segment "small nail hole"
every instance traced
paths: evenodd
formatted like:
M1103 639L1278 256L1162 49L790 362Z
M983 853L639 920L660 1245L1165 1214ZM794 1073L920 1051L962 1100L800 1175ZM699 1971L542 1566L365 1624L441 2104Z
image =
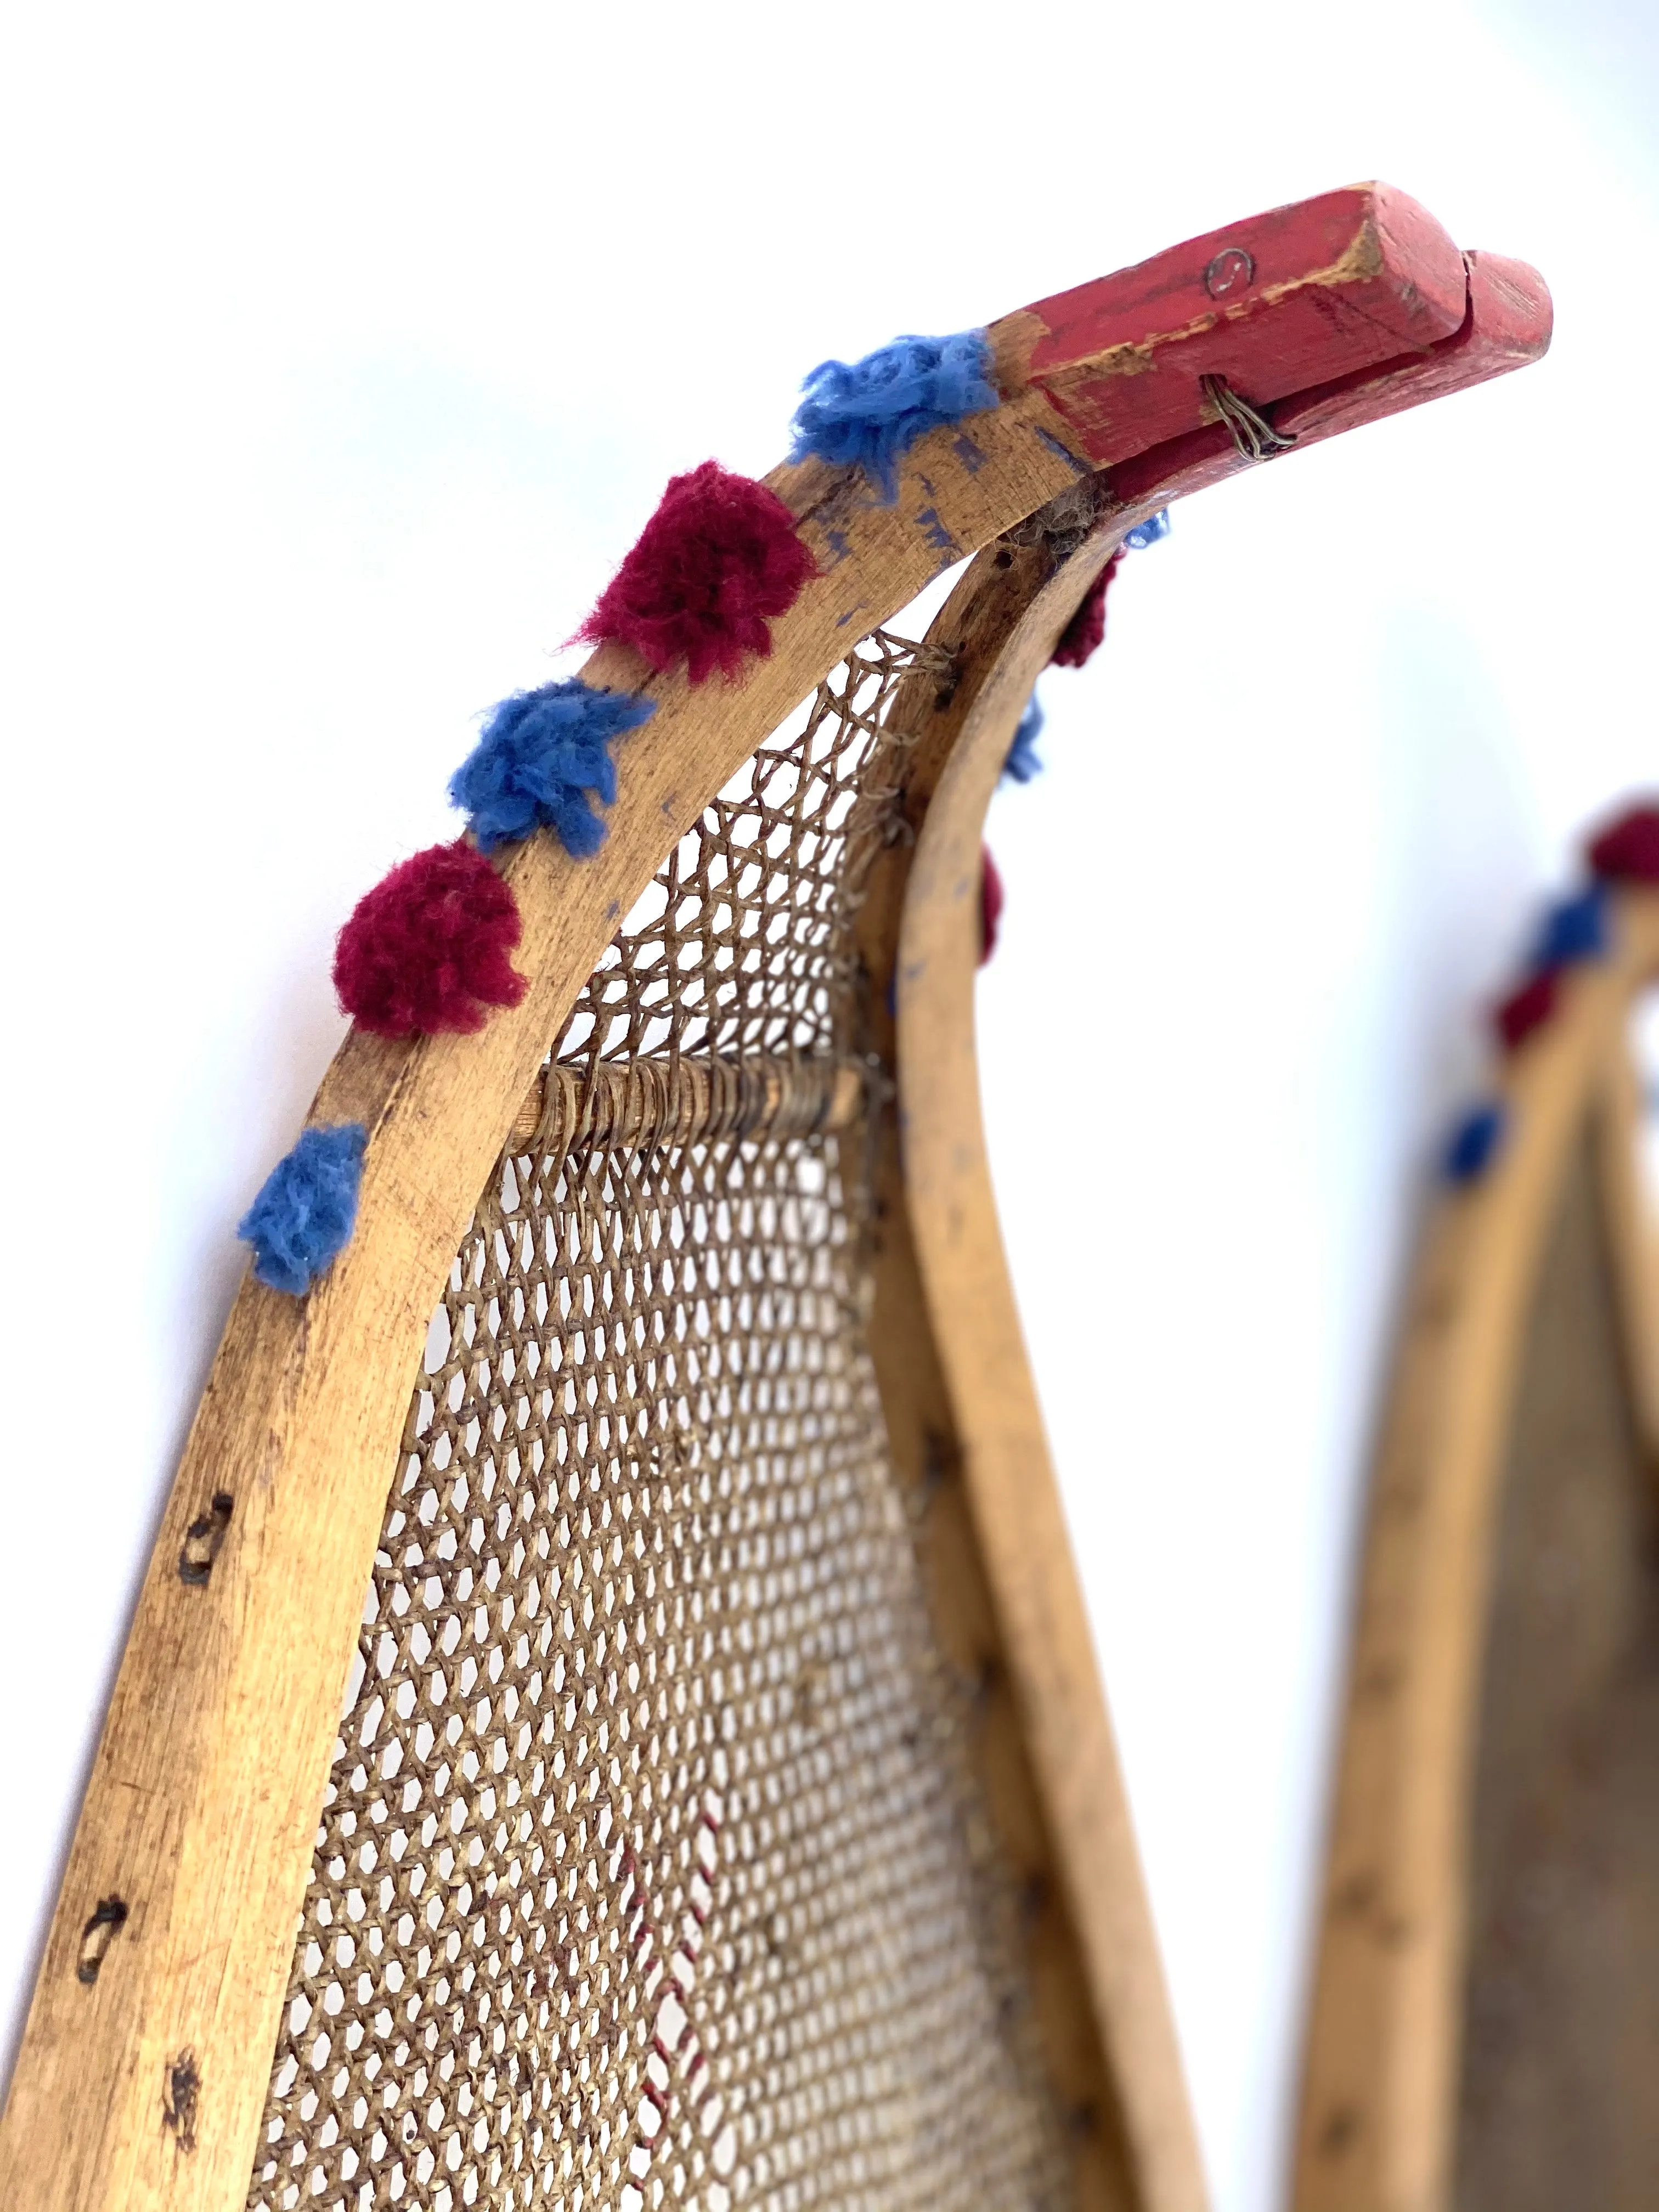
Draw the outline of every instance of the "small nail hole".
M129 1908L118 1896L100 1899L83 1930L76 1966L77 1980L89 1986L97 1981L101 1966L113 1939L129 1917Z
M193 1521L187 1530L179 1557L179 1571L181 1582L198 1586L207 1583L230 1522L234 1501L229 1493L220 1492L214 1495L210 1513Z

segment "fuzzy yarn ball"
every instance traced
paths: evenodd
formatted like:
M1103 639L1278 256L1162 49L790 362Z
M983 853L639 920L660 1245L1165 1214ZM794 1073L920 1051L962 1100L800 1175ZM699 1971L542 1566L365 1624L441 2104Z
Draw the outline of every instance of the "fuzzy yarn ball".
M1501 1103L1489 1101L1470 1109L1453 1128L1443 1158L1443 1170L1448 1181L1460 1186L1474 1183L1484 1175L1501 1150L1507 1133L1507 1116Z
M1143 550L1169 536L1171 529L1170 509L1166 507L1142 523L1131 527L1125 534L1123 542L1125 548L1133 550Z
M1017 727L1001 771L1001 778L1025 785L1042 771L1043 763L1035 749L1044 724L1044 714L1034 691Z
M995 951L1006 901L1005 886L988 846L981 848L980 899L981 921L981 946L978 963L981 968L990 961Z
M1659 801L1635 805L1599 832L1588 844L1587 855L1595 874L1605 880L1659 884Z
M590 793L607 805L616 800L616 770L607 749L612 738L640 726L655 712L655 702L637 695L598 690L574 678L514 695L494 708L477 746L450 781L450 798L467 813L470 827L483 853L528 836L540 826L552 829L570 854L587 858L605 842L606 825L590 801Z
M1123 557L1121 549L1109 557L1065 629L1051 657L1051 665L1077 668L1085 665L1104 640L1106 620L1105 598Z
M1559 993L1559 970L1550 967L1533 974L1503 999L1493 1009L1492 1024L1498 1040L1506 1054L1516 1051L1525 1041L1550 1021L1556 1011Z
M787 611L817 568L787 505L764 484L731 472L712 460L670 481L658 507L578 635L590 642L617 641L634 648L656 671L684 660L691 684L701 683L716 670L733 678L747 656L768 657L771 650L770 620Z
M1536 971L1602 958L1608 950L1608 921L1607 893L1603 885L1598 883L1556 902L1545 915L1533 946L1529 966Z
M817 457L837 465L857 465L879 489L884 505L896 500L898 461L924 434L998 406L1000 396L992 378L992 353L985 331L975 330L941 337L903 336L853 364L828 360L811 371L802 385L805 396L794 416L791 459Z
M308 1127L271 1172L238 1228L238 1237L252 1246L254 1277L274 1290L295 1295L304 1293L346 1244L355 1224L368 1131L362 1123Z
M490 1008L519 1004L527 986L507 957L522 933L514 894L481 852L464 841L425 849L398 866L361 900L338 935L332 976L341 1006L364 1029L391 1038L447 1031L471 1032L482 1028Z

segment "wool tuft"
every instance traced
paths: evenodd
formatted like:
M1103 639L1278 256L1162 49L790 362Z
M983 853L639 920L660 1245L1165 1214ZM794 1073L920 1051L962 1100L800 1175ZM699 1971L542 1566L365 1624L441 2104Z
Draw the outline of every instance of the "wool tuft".
M1586 851L1595 875L1605 880L1659 884L1659 801L1635 805L1607 825L1589 842Z
M1005 886L988 846L981 847L980 897L981 923L981 946L978 963L981 968L990 961L995 952L1005 903Z
M1170 511L1167 507L1143 522L1131 528L1124 534L1123 545L1129 550L1142 550L1170 536L1171 526Z
M1036 745L1044 724L1043 712L1034 690L1019 722L1001 771L1002 777L1025 785L1042 771L1044 764L1036 751Z
M1443 1169L1446 1179L1455 1185L1468 1185L1481 1178L1502 1149L1507 1133L1507 1115L1503 1103L1495 1101L1480 1103L1466 1113L1454 1128L1443 1157Z
M1051 658L1050 665L1079 668L1085 665L1104 640L1106 620L1105 598L1123 557L1121 548L1107 561L1060 636Z
M526 979L512 967L508 956L520 939L521 925L515 897L483 854L464 841L425 849L398 866L360 901L338 936L332 977L342 1007L368 1031L388 1037L480 1030L490 1007L516 1006L526 989Z
M1556 902L1546 914L1536 937L1528 965L1533 970L1541 970L1599 959L1607 954L1609 942L1607 903L1605 888L1599 883Z
M831 360L817 365L803 381L804 398L794 416L792 460L816 457L836 465L858 465L879 489L884 505L897 499L897 464L923 434L998 406L1000 397L992 377L992 352L984 331L975 330L941 337L903 336L853 364Z
M617 797L616 769L607 750L611 739L637 727L655 712L655 702L639 695L599 690L574 678L514 695L493 709L475 749L451 779L451 801L466 812L471 831L485 854L548 826L575 858L591 856L605 841L606 826L589 800L592 793L608 805Z
M1512 1053L1553 1018L1559 996L1559 970L1551 967L1533 974L1508 994L1492 1009L1492 1026L1505 1053Z
M700 683L717 669L728 677L738 674L745 657L770 655L770 620L787 611L816 568L811 553L799 535L792 512L767 485L726 471L712 460L670 481L658 507L578 635L591 642L614 641L630 647L659 672L684 659L690 682Z
M295 1295L304 1293L344 1247L355 1224L368 1131L362 1123L308 1127L271 1172L238 1228L238 1237L253 1247L253 1275L269 1288Z

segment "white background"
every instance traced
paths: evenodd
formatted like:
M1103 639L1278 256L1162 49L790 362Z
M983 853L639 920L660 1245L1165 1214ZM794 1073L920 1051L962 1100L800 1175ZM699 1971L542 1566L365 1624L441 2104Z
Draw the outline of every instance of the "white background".
M1107 648L1085 673L1046 678L1048 775L993 808L1010 911L981 1000L987 1095L1011 1245L1114 1699L1218 2212L1267 2212L1278 2192L1358 1486L1399 1267L1431 1136L1475 1072L1474 1014L1588 817L1655 772L1652 659L1659 294L1659 38L1631 0L1399 0L1389 9L851 0L836 8L205 5L23 9L0 69L3 219L7 1032L5 1538L14 1562L0 1622L8 1811L0 1826L0 2024L17 2014L156 1510L242 1261L232 1224L294 1132L340 1030L326 978L333 930L390 861L453 830L441 793L483 707L568 665L557 653L674 471L713 454L752 473L779 458L799 377L823 356L975 323L1273 203L1377 174L1418 195L1461 240L1533 259L1554 286L1559 337L1545 366L1207 493L1120 579Z

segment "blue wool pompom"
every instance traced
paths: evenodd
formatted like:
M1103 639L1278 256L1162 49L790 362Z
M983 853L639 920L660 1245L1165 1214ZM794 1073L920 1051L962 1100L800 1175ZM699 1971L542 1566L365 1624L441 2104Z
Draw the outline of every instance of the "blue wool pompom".
M1123 543L1128 550L1141 550L1170 535L1170 510L1166 507L1142 523L1134 526L1125 533Z
M1002 776L1021 784L1027 783L1041 772L1044 764L1036 752L1036 744L1045 722L1042 710L1034 690L1018 725L1001 771Z
M794 416L791 459L817 457L836 465L860 464L890 505L897 496L897 461L924 434L997 406L1000 396L990 378L993 356L984 331L975 330L945 337L902 337L854 364L827 361L811 372L803 383L804 398Z
M355 1224L368 1131L361 1123L306 1128L289 1154L274 1168L238 1228L238 1237L253 1247L253 1272L258 1280L276 1290L297 1295L304 1292L343 1248Z
M1608 919L1606 891L1602 885L1595 883L1583 891L1559 900L1546 914L1534 944L1528 965L1535 970L1553 969L1603 957L1608 950Z
M1507 1118L1504 1106L1498 1102L1486 1102L1468 1110L1455 1127L1444 1152L1443 1164L1446 1179L1455 1185L1468 1185L1480 1179L1495 1158L1506 1136Z
M540 826L550 827L573 856L589 857L605 840L606 825L589 801L590 792L608 805L617 798L616 770L607 749L611 738L639 726L655 712L655 702L635 694L599 690L574 678L514 695L493 709L477 746L450 781L450 799L468 814L470 828L483 852L526 837Z

